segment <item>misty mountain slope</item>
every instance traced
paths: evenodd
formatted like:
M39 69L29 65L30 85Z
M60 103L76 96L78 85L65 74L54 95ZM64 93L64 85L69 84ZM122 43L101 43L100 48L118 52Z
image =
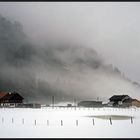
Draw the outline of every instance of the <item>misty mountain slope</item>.
M11 22L5 18L1 16L0 17L0 51L0 58L1 56L0 63L4 64L3 63L3 61L5 61L10 65L18 66L19 65L24 65L24 64L26 60L29 61L31 56L34 52L32 47L30 43L29 43L27 38L24 32L23 31L22 25L18 22L14 22L14 23Z
M22 26L17 22L12 22L5 18L0 15L0 62L1 66L0 71L0 90L9 91L15 90L21 93L26 100L42 102L43 103L50 102L52 96L55 96L55 101L73 101L74 97L78 100L87 99L87 100L96 99L98 95L102 99L107 99L114 94L128 94L131 96L139 98L140 96L139 94L140 88L138 84L134 84L129 80L125 78L117 68L113 68L112 65L105 65L103 60L101 56L94 50L90 48L79 46L75 44L63 45L58 44L57 46L51 45L49 43L42 47L34 44L30 42L28 38L24 32Z

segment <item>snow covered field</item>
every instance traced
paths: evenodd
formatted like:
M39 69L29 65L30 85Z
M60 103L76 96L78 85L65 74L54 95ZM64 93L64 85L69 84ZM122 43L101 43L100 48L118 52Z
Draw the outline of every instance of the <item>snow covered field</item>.
M125 109L113 108L71 108L67 108L61 107L63 108L56 107L52 108L47 106L46 108L36 109L31 109L25 108L21 109L17 108L0 108L0 138L140 138L140 108L129 108Z

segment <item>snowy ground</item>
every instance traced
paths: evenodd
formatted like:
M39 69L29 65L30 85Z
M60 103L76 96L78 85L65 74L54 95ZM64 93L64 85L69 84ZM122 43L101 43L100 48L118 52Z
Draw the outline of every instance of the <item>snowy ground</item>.
M125 109L111 108L66 108L62 108L54 107L56 108L46 107L48 108L35 109L31 109L5 108L0 108L0 138L140 138L140 109L130 108ZM110 119L111 116L111 121Z

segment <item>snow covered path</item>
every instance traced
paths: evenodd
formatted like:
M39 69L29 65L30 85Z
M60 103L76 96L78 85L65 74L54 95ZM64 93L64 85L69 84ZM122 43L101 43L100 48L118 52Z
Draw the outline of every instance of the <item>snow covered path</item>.
M75 108L60 108L56 108L47 107L47 108L36 109L32 109L6 108L0 108L0 138L140 138L140 108L135 109L133 108L128 109L108 108ZM115 117L116 115L121 117ZM111 120L109 119L112 115ZM107 115L109 117L104 117Z

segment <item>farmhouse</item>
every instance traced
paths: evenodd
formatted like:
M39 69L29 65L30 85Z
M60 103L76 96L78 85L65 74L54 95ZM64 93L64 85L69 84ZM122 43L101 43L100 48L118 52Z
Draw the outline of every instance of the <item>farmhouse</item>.
M126 100L129 105L129 101L133 99L127 95L113 95L110 99L109 97L110 102L107 104L110 106L122 106L123 103L126 103Z
M0 92L0 106L3 107L16 107L21 104L22 104L24 98L18 93L16 92Z
M108 106L121 107L128 107L133 106L140 107L140 101L136 100L138 99L133 99L127 95L115 95L110 98L108 99L110 100L108 104Z
M102 106L102 101L82 101L78 103L78 106L85 107L102 107L103 105Z

